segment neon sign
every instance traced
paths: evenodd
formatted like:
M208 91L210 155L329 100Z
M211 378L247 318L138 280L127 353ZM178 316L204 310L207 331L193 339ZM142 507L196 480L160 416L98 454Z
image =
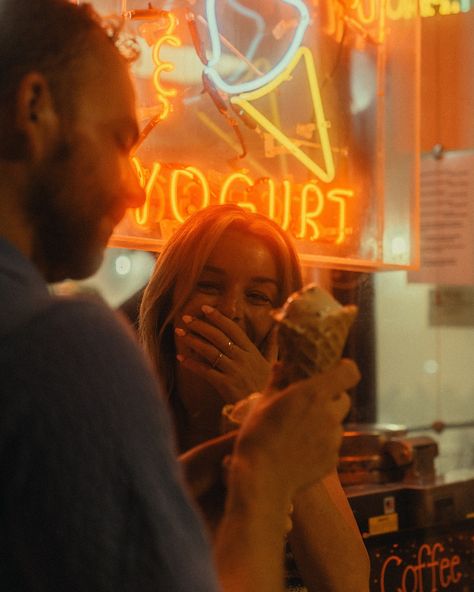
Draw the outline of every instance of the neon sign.
M328 2L325 18L324 29L330 35L339 39L344 33L344 29L348 27L356 31L364 38L372 43L380 43L385 33L383 25L384 21L392 21L411 20L417 17L428 18L436 16L447 16L470 12L472 6L472 0L388 0L383 5L383 10L381 10L382 3L378 0L353 0L347 4L336 2ZM372 28L379 24L381 27L378 36L373 34Z
M435 591L441 588L446 590L460 581L462 577L461 566L461 557L457 555L439 557L446 550L441 543L434 543L433 545L423 544L419 547L415 564L404 564L402 558L395 554L387 558L382 565L380 591L389 592L394 587L386 588L387 580L395 581L399 584L395 592L410 592L426 590ZM430 588L424 588L427 579L431 585Z
M181 223L194 211L201 209L213 203L235 203L248 210L262 213L278 223L286 230L292 230L296 238L312 241L324 241L328 243L340 244L354 232L348 220L348 210L354 197L354 192L348 189L332 188L325 190L314 180L298 186L288 180L283 180L279 188L272 178L254 180L246 173L241 171L229 174L223 179L217 199L211 199L210 183L202 171L196 167L191 167L168 169L167 176L161 164L155 162L150 170L145 168L138 158L134 157L133 162L141 186L145 189L146 199L144 204L141 208L134 210L134 220L137 225L149 227L160 224L165 218Z
M472 4L471 0L388 0L385 5L385 15L387 19L392 21L414 19L418 14L423 18L432 17L436 15L445 16L469 12ZM374 24L381 18L380 3L378 0L353 0L349 5L349 9L346 13L338 3L328 3L328 8L329 14L328 21L332 23L333 31L336 27L337 21L344 21L350 25L352 16L356 21L355 25L369 26Z
M216 13L216 0L206 0L206 8L212 52L212 56L204 70L206 74L219 89L229 94L237 94L251 92L263 87L272 82L287 68L301 44L306 30L310 21L310 16L307 8L302 0L282 0L284 3L294 7L298 12L300 18L289 47L284 56L271 70L254 80L245 82L238 84L229 84L225 82L216 69L216 67L222 55L222 47Z
M167 15L169 21L169 25L164 35L157 40L154 46L153 53L153 60L156 67L153 76L153 83L158 95L158 98L163 106L163 112L159 117L161 120L166 118L169 114L171 106L169 99L176 96L177 92L176 88L164 87L161 82L161 76L162 72L171 72L175 67L171 62L162 62L160 54L163 45L168 44L174 47L181 47L181 40L175 35L173 35L176 25L176 18L170 11Z
M300 15L300 19L288 49L283 58L263 76L252 81L239 84L227 84L216 71L215 67L221 57L221 45L216 14L215 0L208 0L206 5L212 50L212 56L203 72L223 91L237 94L231 98L231 102L245 112L259 125L285 148L289 154L294 156L316 177L327 183L331 182L335 176L335 170L328 132L330 124L325 117L312 53L307 47L299 47L309 23L309 12L302 0L282 0L288 4L295 7ZM297 143L285 134L251 103L277 90L280 85L291 78L293 72L300 62L304 63L316 122L314 128L318 130L324 162L324 169L319 165L300 148ZM168 97L176 96L176 89L166 89L162 86L160 78L162 72L172 70L175 66L160 61L160 51L164 42L177 47L181 45L180 39L171 33L175 30L176 18L170 14L170 24L164 35L158 39L153 50L153 57L156 67L153 76L153 82L165 110L159 118L164 119L170 110ZM140 137L140 143L144 140L151 129L150 123ZM172 176L172 187L175 188L175 180ZM307 193L303 191L303 201ZM314 231L314 237L320 234ZM338 242L343 233L339 233ZM299 235L305 235L300 231Z
M330 182L334 179L335 171L328 131L330 124L325 117L312 52L307 47L300 47L296 52L284 71L279 74L265 86L255 91L231 98L231 102L238 105L246 112L265 130L280 143L310 171L324 182ZM325 165L325 170L314 162L299 146L253 106L252 102L264 96L277 89L280 84L291 78L291 74L301 60L305 65L316 122L316 128L319 133L322 151Z
M112 244L160 247L173 229L197 210L215 203L236 203L247 210L263 213L290 232L312 261L321 254L325 261L347 259L369 268L374 260L377 268L390 249L385 249L383 235L388 226L384 218L385 112L385 73L406 67L407 61L396 62L396 51L385 48L387 38L398 25L386 27L384 17L408 5L408 0L389 0L390 8L379 0L358 0L316 3L308 0L274 0L270 3L205 0L199 3L166 3L169 10L126 10L127 0L122 0L122 12L132 31L146 41L144 56L135 70L141 134L131 162L146 196L144 206L128 213L112 240ZM351 69L361 55L377 84L366 84ZM399 128L407 146L415 136L416 129L407 118ZM410 255L410 233L402 232L407 247L396 255L400 261ZM369 109L357 120L363 108L353 84L363 86L364 100ZM410 157L402 160L406 169L411 163ZM405 108L409 101L396 101ZM410 181L402 191L410 191Z

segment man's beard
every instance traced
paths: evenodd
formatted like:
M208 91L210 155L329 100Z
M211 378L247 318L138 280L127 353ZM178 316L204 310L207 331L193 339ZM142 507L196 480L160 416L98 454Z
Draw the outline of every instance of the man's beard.
M94 273L102 261L102 251L95 249L94 231L96 227L93 220L84 215L82 208L77 209L73 198L74 180L70 165L74 150L72 142L63 141L58 143L52 155L42 164L41 169L30 180L25 203L28 220L33 230L32 259L42 272L48 282L58 282L67 278L82 279Z

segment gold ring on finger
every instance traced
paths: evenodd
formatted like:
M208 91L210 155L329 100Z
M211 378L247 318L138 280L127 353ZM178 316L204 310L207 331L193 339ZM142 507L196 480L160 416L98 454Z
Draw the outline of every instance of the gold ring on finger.
M214 361L211 366L214 370L215 367L216 369L218 364L224 355L223 352L219 352L219 353Z
M228 353L230 353L234 345L234 344L230 338L227 345L228 351Z

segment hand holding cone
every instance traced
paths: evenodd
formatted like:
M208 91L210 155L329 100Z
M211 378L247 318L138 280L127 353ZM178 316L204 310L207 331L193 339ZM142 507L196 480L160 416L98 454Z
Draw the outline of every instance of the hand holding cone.
M272 314L278 325L279 361L275 364L270 390L281 390L292 383L327 370L337 363L341 357L348 334L357 313L357 307L353 305L343 306L326 291L314 284L309 284L301 290L290 295L282 308L274 310ZM222 431L226 432L239 427L245 417L261 396L261 393L254 393L238 403L225 405L222 411Z

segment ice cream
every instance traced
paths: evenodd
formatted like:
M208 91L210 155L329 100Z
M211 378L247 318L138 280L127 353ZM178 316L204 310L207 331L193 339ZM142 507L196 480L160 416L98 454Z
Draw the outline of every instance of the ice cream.
M301 290L290 295L282 308L273 310L272 315L278 325L279 361L275 364L271 390L281 390L293 382L326 370L338 362L342 354L349 330L357 314L357 307L353 305L341 305L329 292L314 284L309 284ZM262 395L255 393L235 404L225 405L222 412L222 430L227 431L238 428L246 415Z
M279 360L272 387L280 389L295 381L308 377L316 373L325 371L338 362L342 354L349 330L357 314L357 307L353 305L341 305L329 292L314 284L309 284L299 291L292 294L281 308L273 311L272 315L278 324Z

